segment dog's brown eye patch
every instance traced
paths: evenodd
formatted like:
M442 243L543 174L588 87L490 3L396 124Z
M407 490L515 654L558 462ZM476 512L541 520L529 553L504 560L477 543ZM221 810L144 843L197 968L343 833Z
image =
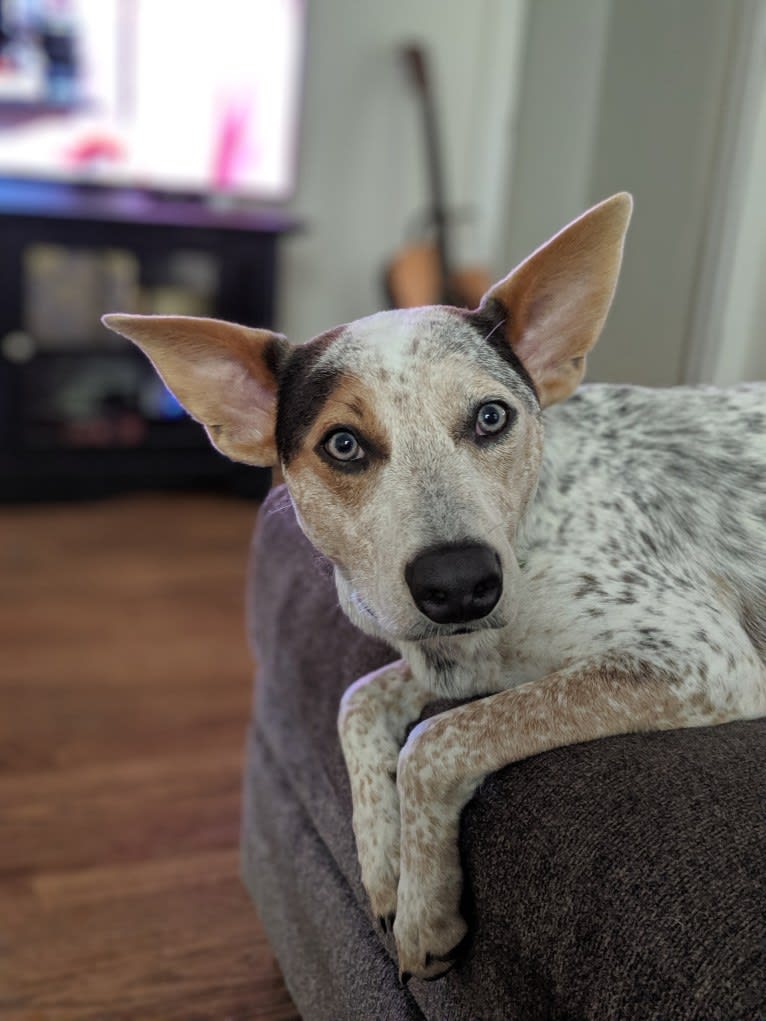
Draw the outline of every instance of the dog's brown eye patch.
M326 401L318 418L307 437L307 448L336 473L362 472L390 456L389 442L375 409L376 400L373 392L356 377L346 374L339 379L332 393Z
M276 435L278 450L282 463L288 465L298 454L304 438L323 409L343 380L343 372L333 367L314 368L314 362L320 358L325 347L319 341L295 348L288 365L282 375L278 405Z

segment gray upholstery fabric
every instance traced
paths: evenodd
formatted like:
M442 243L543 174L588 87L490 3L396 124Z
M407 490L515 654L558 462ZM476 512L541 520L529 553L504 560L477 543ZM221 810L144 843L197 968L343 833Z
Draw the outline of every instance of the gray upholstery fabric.
M464 956L454 970L436 982L399 987L392 945L377 930L361 887L350 821L350 795L334 722L341 693L355 678L392 658L390 650L358 633L339 611L329 568L302 537L283 490L277 490L264 504L252 551L249 619L258 666L253 727L249 737L243 815L243 873L298 1008L307 1021L373 1021L426 1018L443 1021L756 1021L766 996L766 966L763 955L766 843L763 797L766 786L766 721L740 722L721 727L614 738L558 750L508 767L488 779L463 814L460 845L466 873L465 908L472 934Z

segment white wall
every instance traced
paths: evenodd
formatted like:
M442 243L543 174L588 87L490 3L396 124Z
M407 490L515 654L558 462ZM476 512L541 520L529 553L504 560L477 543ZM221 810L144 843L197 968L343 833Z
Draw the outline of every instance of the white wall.
M761 0L742 0L738 42L733 57L725 131L716 168L714 200L697 289L687 365L688 379L725 385L753 379L766 379L766 4Z
M591 200L591 179L612 0L532 0L528 13L519 104L517 139L513 167L512 195L508 205L505 240L509 270L555 232L586 209Z
M727 287L723 296L718 343L713 347L709 375L715 383L726 385L750 379L766 379L766 79L763 86L754 129L753 147L745 178L733 248L726 263L721 269L726 275Z
M529 27L520 100L518 162L514 169L508 224L509 252L514 261L589 205L623 188L634 193L635 207L618 292L602 338L589 360L588 378L658 385L677 383L683 379L690 320L696 289L699 255L706 238L712 180L740 0L736 4L714 0L533 0L529 9Z
M718 0L666 0L637 3L633 0L613 0L591 186L592 200L623 187L634 193L635 207L617 297L602 338L590 361L591 377L656 385L681 383L701 250L705 240L713 183L712 172L719 139L738 5Z
M474 209L468 230L459 230L460 256L490 264L499 277L506 272L502 231L509 181L514 112L526 0L388 0L384 3L359 3L352 0L315 0L310 9L305 97L298 192L288 209L306 224L304 233L283 242L277 316L277 326L298 343L337 323L383 308L382 274L384 262L404 242L408 223L427 206L424 146L420 134L420 111L398 53L402 44L417 40L429 48L442 130L450 205Z

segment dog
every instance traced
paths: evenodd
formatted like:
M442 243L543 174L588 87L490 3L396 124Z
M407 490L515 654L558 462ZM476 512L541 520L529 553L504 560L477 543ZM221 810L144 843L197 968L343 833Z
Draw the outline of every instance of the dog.
M631 732L714 725L766 715L766 386L649 388L581 384L588 352L599 337L616 286L633 200L621 192L584 213L494 286L473 312L444 306L388 311L339 326L296 348L274 333L206 319L109 315L104 322L142 347L181 403L205 426L214 445L230 458L259 466L280 465L302 530L332 564L341 607L358 627L397 648L400 659L354 683L342 698L338 727L351 784L354 828L364 886L381 927L395 936L401 980L438 978L450 968L467 931L459 908L462 886L458 839L460 813L485 776L510 763L560 746ZM473 700L414 725L426 704L443 697Z

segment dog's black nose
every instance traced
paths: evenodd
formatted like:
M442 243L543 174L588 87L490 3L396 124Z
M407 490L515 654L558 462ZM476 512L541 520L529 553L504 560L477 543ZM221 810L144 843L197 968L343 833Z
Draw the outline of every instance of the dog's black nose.
M497 603L502 592L502 576L498 554L488 547L480 544L451 544L430 549L418 555L405 569L405 577L416 605L428 618L437 623L459 623L479 619L490 613Z

